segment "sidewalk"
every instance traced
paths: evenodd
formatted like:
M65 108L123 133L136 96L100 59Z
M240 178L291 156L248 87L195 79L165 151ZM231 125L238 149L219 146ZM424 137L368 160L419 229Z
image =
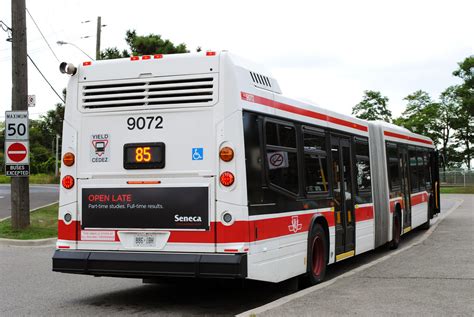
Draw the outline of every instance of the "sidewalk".
M433 233L423 242L365 270L337 281L333 284L293 300L283 305L259 314L259 316L312 316L355 315L369 316L402 315L434 315L445 316L459 315L474 316L474 195L447 195L446 198L460 198L465 201L458 208L442 221Z

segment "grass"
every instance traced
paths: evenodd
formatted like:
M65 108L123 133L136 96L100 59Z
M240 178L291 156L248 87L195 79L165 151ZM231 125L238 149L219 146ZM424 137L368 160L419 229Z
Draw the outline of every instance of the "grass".
M24 230L16 231L11 228L11 218L0 223L0 238L27 240L34 239L41 239L57 237L58 204L55 204L50 206L42 208L30 214L30 226Z
M474 194L474 186L470 186L462 187L452 186L454 187L441 187L440 192L440 193L445 194Z
M30 175L29 180L30 178L30 184L59 184L59 177L55 177L54 175L50 174L32 174L34 175ZM0 175L0 184L9 184L12 177L8 177L4 175Z

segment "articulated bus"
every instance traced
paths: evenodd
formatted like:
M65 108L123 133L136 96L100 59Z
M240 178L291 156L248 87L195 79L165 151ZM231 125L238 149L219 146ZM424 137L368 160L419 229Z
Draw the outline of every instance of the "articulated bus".
M369 122L289 98L283 94L277 81L264 68L226 52L207 52L192 54L137 56L124 59L85 62L78 66L63 63L60 70L71 75L68 87L63 133L58 239L52 269L57 272L135 278L150 280L165 277L226 278L278 282L297 277L312 285L323 280L328 265L385 245L396 248L402 235L417 227L429 227L431 219L440 211L438 157L432 140L391 124L379 122Z

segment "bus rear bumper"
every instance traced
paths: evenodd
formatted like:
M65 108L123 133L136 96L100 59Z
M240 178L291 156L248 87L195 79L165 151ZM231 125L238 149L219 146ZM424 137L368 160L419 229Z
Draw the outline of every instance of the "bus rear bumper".
M53 256L53 271L57 272L81 274L100 276L130 277L135 278L168 277L191 277L214 278L247 278L247 254L215 254L193 253L149 253L127 252L85 251L70 251L56 250Z

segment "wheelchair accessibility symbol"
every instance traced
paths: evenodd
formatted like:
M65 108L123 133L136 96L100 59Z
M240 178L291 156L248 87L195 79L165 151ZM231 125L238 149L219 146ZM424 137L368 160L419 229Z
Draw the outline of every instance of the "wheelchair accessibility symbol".
M203 148L192 148L192 160L203 160Z

